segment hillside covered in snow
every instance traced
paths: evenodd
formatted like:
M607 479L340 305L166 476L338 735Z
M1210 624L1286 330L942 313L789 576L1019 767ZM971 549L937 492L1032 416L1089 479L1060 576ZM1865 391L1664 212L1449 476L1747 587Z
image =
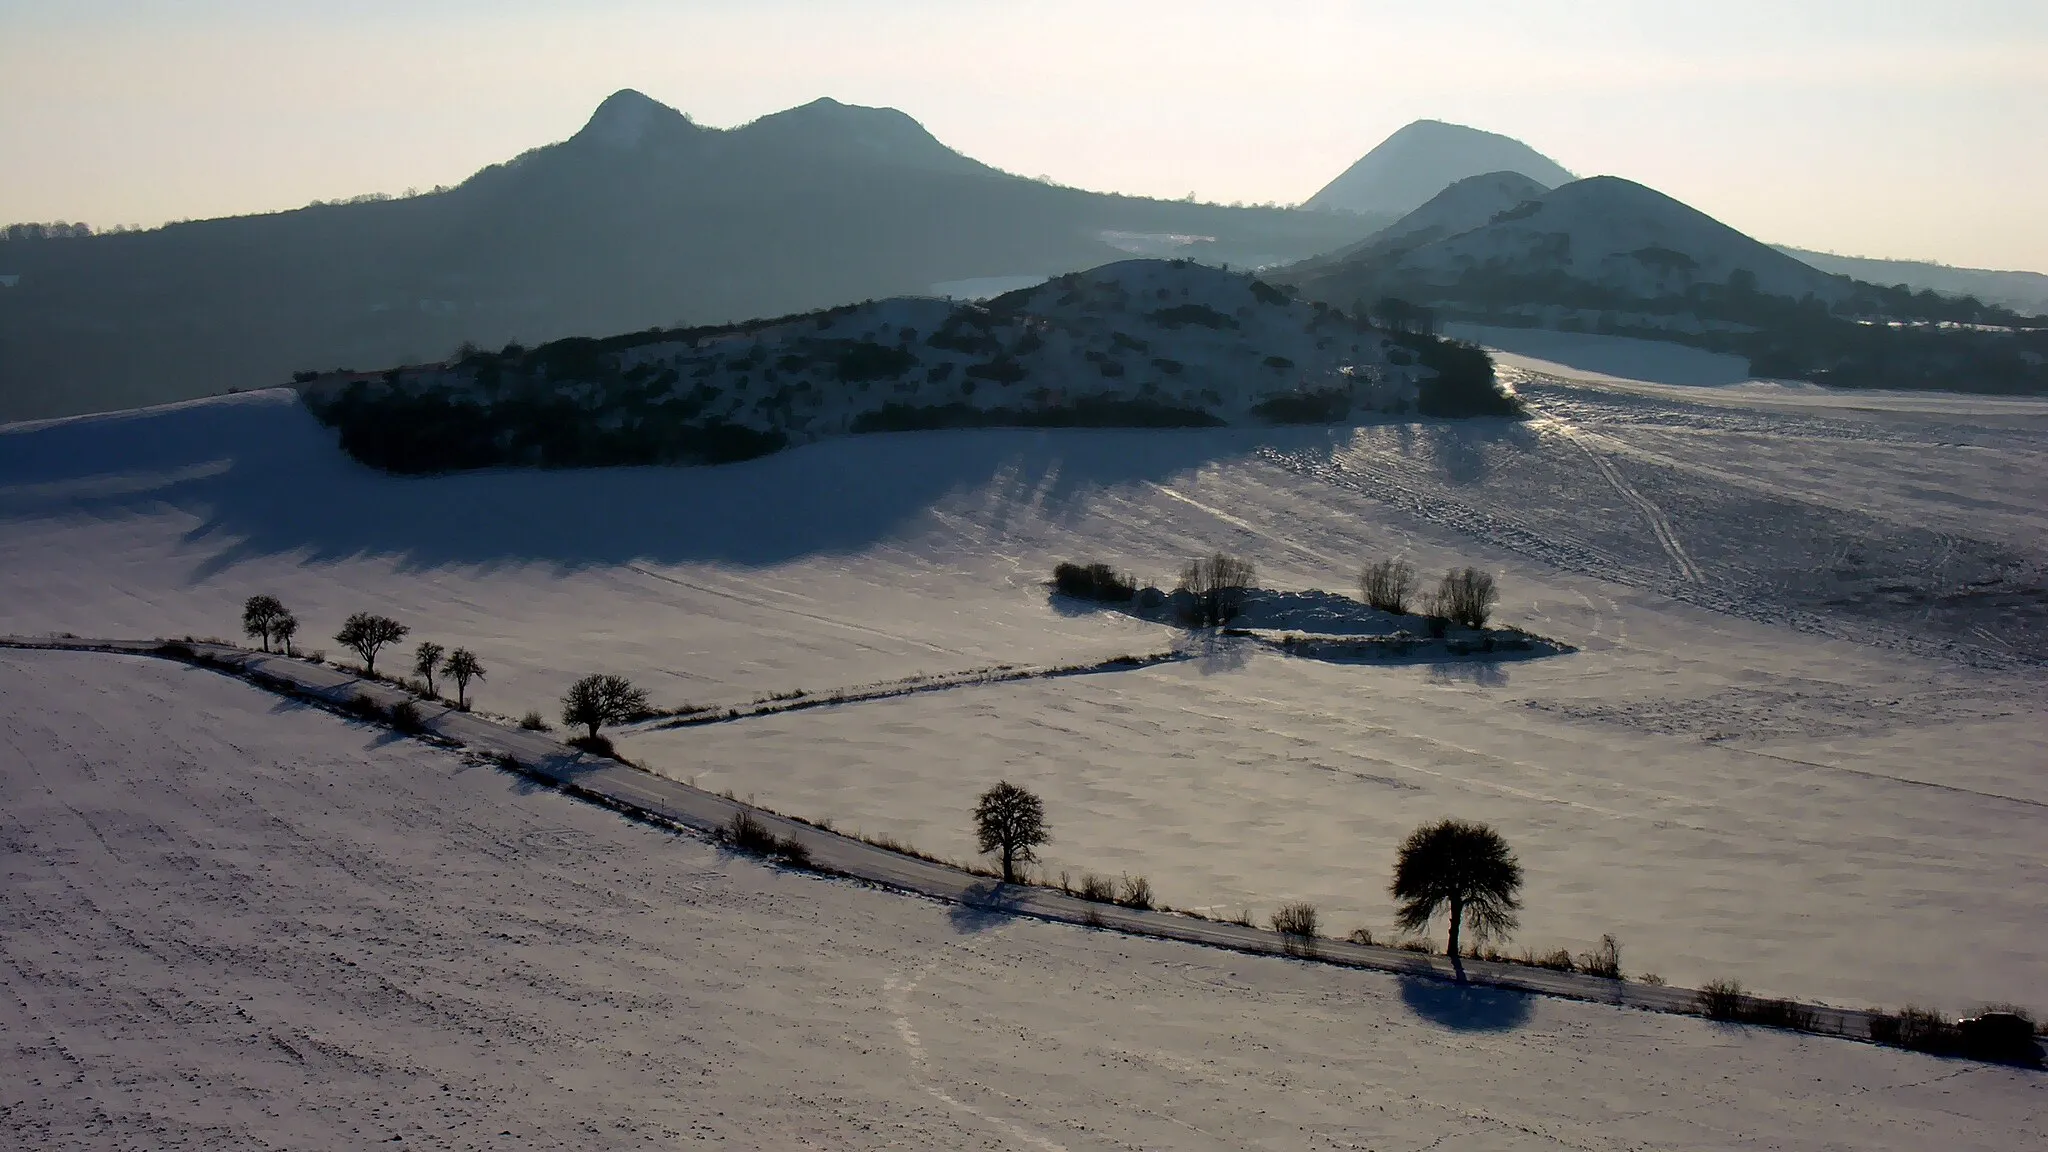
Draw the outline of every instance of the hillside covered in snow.
M454 362L373 373L310 374L302 381L307 401L359 460L398 472L426 472L504 464L555 466L732 461L846 433L980 426L1190 427L1250 423L1325 423L1368 412L1443 412L1448 377L1492 395L1491 370L1482 355L1424 337L1381 331L1326 305L1302 302L1254 277L1180 261L1132 260L1060 277L980 303L902 297L722 328L657 331L468 354Z
M1676 340L1749 357L1755 374L1861 387L1938 388L1993 392L2048 392L2048 330L2005 309L1973 300L1870 284L1816 269L1662 193L1618 177L1593 177L1532 195L1533 182L1500 172L1455 184L1395 224L1332 258L1309 260L1270 275L1311 298L1354 309L1376 310L1383 300L1425 306L1442 319Z

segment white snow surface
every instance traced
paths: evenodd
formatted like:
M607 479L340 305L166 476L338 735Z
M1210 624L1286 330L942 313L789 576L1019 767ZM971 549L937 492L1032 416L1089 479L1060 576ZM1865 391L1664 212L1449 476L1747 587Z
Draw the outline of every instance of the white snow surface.
M745 1147L1106 1149L1121 1148L2013 1149L2048 1139L2043 1076L1858 1044L1397 978L991 916L768 868L640 825L425 746L276 699L228 678L164 662L90 654L0 651L0 793L7 883L1 885L0 1142L16 1148L610 1148L704 1143Z
M1186 647L1196 658L1140 671L967 688L692 729L629 731L623 746L655 770L961 859L971 854L963 813L1000 776L1042 792L1056 832L1045 869L1145 874L1171 904L1267 914L1282 900L1312 899L1336 931L1392 924L1384 884L1395 842L1417 823L1449 814L1492 821L1519 850L1530 877L1520 946L1586 948L1613 931L1629 970L1856 1004L2043 1002L2044 696L2048 403L1569 380L1523 371L1515 377L1539 416L1526 424L1391 422L1348 428L926 433L838 438L735 466L383 477L351 463L287 392L0 429L0 633L232 634L244 596L278 594L303 620L302 645L320 648L349 611L380 610L483 658L482 707L503 714L545 710L586 671L630 674L662 705L720 704L1006 664L1051 665ZM1269 589L1347 593L1362 561L1404 555L1425 573L1468 562L1500 573L1500 619L1579 647L1578 654L1512 663L1342 664L1294 658L1050 600L1041 582L1058 559L1101 560L1166 583L1186 558L1219 547L1252 557Z

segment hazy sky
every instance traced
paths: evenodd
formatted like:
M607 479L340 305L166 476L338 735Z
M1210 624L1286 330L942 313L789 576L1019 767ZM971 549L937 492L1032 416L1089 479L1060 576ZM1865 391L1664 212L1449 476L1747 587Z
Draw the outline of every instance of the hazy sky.
M103 226L294 207L311 200L456 182L482 166L572 133L610 90L633 86L712 125L728 126L821 96L901 108L960 151L1012 171L1096 189L1224 201L1301 201L1402 123L1430 116L1517 136L1579 174L1620 174L1661 189L1761 238L1850 253L2048 270L2048 0L1607 2L1249 3L756 0L694 3L686 0L0 0L0 221L72 219Z

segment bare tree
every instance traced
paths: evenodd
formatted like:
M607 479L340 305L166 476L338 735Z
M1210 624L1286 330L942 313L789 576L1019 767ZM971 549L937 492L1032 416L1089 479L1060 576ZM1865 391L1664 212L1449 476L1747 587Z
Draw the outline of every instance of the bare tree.
M1017 883L1016 863L1035 859L1035 848L1050 840L1042 802L1032 793L1003 780L980 796L974 813L979 849L982 853L1000 852L1004 883Z
M1399 847L1391 892L1400 903L1396 922L1406 931L1424 931L1440 910L1448 909L1450 920L1448 946L1451 957L1459 957L1460 926L1469 923L1479 938L1504 937L1517 927L1522 869L1503 837L1484 824L1448 819L1416 828Z
M349 616L335 638L336 642L357 653L364 660L365 672L375 676L374 662L377 654L384 647L402 640L409 632L408 627L388 617L359 612Z
M288 611L284 611L272 620L270 628L271 637L278 642L283 653L289 656L295 655L293 644L299 623L296 617Z
M1361 572L1360 583L1361 598L1373 608L1397 614L1407 615L1411 596L1415 589L1415 569L1405 562L1390 559L1380 561L1368 566Z
M422 641L417 647L413 671L424 679L429 696L437 697L434 679L441 666L442 659L445 649L437 643L430 641Z
M241 624L246 635L260 640L264 651L269 652L276 621L288 612L277 598L267 595L254 595L246 600Z
M1467 567L1448 570L1440 583L1436 594L1433 614L1471 628L1483 628L1499 598L1493 574Z
M1241 613L1246 593L1256 582L1256 570L1253 562L1218 552L1209 557L1193 560L1183 569L1179 587L1194 596L1198 626L1211 626L1224 624Z
M458 709L466 710L466 689L471 680L480 681L485 680L485 672L477 657L467 649L457 648L447 658L444 668L447 675L455 682L458 689Z
M627 722L645 715L649 709L647 694L622 677L608 674L590 674L575 682L563 698L562 721L567 726L587 726L589 738L595 738L602 724Z

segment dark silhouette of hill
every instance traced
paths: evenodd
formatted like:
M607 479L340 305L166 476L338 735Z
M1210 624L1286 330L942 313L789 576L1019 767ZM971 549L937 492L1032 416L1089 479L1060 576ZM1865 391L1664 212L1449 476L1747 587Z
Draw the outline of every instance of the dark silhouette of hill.
M1160 201L1065 188L1000 172L947 148L904 113L821 100L728 130L710 129L634 91L608 97L575 136L483 170L455 188L427 195L177 224L148 232L0 242L0 275L20 278L0 291L0 420L115 409L284 382L294 371L440 360L466 340L487 347L587 333L726 322L928 290L934 283L988 276L1054 274L1119 258L1105 232L1212 237L1205 258L1231 263L1305 257L1355 240L1382 222L1328 214Z
M1815 269L1651 188L1604 175L1571 183L1496 211L1482 225L1455 230L1488 209L1515 199L1518 190L1491 177L1459 184L1339 259L1312 260L1265 274L1275 282L1294 286L1307 298L1426 330L1443 320L1593 332L1681 342L1749 358L1752 373L1856 387L1927 388L2007 393L2048 391L2048 324L1978 300L1871 284Z
M1435 120L1418 120L1398 130L1309 199L1303 207L1360 213L1402 215L1424 204L1450 185L1470 177L1499 172L1519 173L1547 189L1571 182L1575 177L1561 166L1514 138Z
M2048 274L2033 271L1962 268L1931 262L1853 257L1777 245L1778 250L1820 270L1876 284L1903 286L1915 291L1929 290L1955 297L1968 296L2027 315L2048 315Z

